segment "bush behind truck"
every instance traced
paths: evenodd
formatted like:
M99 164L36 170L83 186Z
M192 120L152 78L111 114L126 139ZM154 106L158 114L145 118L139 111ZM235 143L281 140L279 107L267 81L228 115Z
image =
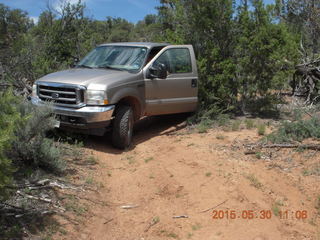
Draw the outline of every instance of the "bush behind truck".
M94 135L102 135L110 128L112 132L112 142L115 147L125 150L131 143L134 123L142 117L156 115L196 111L198 100L198 75L194 51L192 45L172 45L161 43L112 43L110 44L102 44L93 50L71 69L49 74L37 80L33 86L33 91L31 100L34 105L42 105L48 101L53 102L52 107L57 117L57 127L65 129L72 129Z

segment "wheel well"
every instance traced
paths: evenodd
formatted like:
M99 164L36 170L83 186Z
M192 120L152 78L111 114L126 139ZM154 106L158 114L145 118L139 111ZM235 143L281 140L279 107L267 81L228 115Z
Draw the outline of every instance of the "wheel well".
M129 96L121 99L117 104L117 106L124 105L132 107L133 111L134 119L136 121L140 119L141 113L141 106L139 100L138 100L134 97ZM117 112L117 109L116 110Z

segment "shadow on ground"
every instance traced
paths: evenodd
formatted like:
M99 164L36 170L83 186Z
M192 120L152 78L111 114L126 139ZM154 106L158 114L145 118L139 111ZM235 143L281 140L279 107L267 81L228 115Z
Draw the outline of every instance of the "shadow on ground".
M187 119L190 115L189 113L183 113L181 114L177 114L156 116L146 117L140 120L135 124L134 128L133 145L127 150L132 150L138 145L156 136L163 135L172 134L177 131L186 127L186 124L183 124ZM113 147L111 143L111 134L107 133L104 137L94 136L89 136L85 142L85 147L102 152L106 152L114 154L120 154L124 152L124 150L120 150Z

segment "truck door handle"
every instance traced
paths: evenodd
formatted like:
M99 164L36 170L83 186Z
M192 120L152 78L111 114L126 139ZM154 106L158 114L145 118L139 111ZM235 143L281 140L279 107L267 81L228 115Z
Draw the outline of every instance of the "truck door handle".
M197 86L197 79L192 79L191 82L191 86L192 88L196 88Z

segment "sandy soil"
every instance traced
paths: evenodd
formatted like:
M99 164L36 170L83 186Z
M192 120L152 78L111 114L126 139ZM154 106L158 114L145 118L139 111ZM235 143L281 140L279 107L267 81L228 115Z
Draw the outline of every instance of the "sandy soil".
M249 130L229 131L213 129L203 134L190 131L183 124L185 115L148 118L140 121L135 129L134 146L130 150L123 152L113 149L106 138L90 137L85 146L87 154L92 155L99 161L90 174L94 186L99 186L95 192L88 192L87 198L93 200L86 203L87 211L80 217L81 224L66 224L67 234L57 234L56 239L154 240L161 239L238 240L320 240L320 218L317 199L320 195L320 176L313 174L316 170L320 171L320 158L318 152L273 149L258 155L245 155L244 144L255 142L260 138L256 129ZM265 213L271 214L267 219L263 219ZM124 204L133 208L123 209ZM185 218L172 218L175 216L185 216ZM95 204L98 200L105 204ZM217 214L217 219L212 218Z

